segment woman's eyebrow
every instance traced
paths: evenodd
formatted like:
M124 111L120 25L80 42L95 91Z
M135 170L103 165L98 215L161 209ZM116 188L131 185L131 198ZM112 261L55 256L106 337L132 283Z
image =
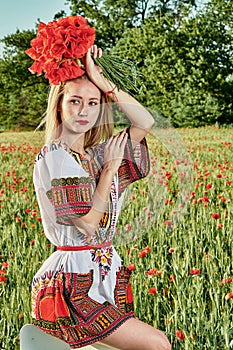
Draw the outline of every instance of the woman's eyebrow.
M81 99L84 97L76 95L72 95L71 97L73 98L77 98ZM89 100L98 100L100 99L96 97L93 97L89 98Z

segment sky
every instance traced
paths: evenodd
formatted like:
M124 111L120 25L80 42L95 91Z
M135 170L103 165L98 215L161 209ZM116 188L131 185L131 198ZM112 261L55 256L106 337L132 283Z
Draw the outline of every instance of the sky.
M24 30L31 29L35 29L35 25L38 19L41 21L46 23L52 20L55 14L61 10L63 10L69 15L70 13L69 6L65 4L66 0L0 0L0 39L9 34L15 33L17 29ZM199 4L207 3L207 0L198 0ZM2 54L3 46L0 42L0 57Z
M35 29L35 24L39 18L41 21L46 23L53 20L54 15L61 10L63 10L70 15L69 6L65 4L66 0L0 0L0 39L9 34L15 33L17 29L24 30L31 29ZM0 55L2 52L3 46L4 45L0 44Z

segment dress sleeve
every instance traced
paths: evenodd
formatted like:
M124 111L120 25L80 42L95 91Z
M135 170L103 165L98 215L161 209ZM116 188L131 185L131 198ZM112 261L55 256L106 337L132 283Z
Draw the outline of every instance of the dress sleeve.
M147 176L150 169L149 154L147 145L145 137L133 150L130 134L129 128L127 128L128 138L125 149L124 157L118 170L118 187L119 195L121 195L128 185Z
M73 177L53 178L51 181L51 190L47 191L47 195L54 207L56 218L57 223L65 225L73 225L72 218L76 218L88 213L92 206L92 196L94 191L94 187L93 180L89 177L83 176L81 177Z
M37 195L43 191L46 195L48 201L39 202L40 206L44 212L48 212L48 203L53 208L54 218L57 224L73 226L72 218L76 218L84 215L88 213L92 206L92 197L95 190L95 182L75 160L63 149L58 148L50 150L43 154L37 162L35 169L36 169L34 180L34 182Z

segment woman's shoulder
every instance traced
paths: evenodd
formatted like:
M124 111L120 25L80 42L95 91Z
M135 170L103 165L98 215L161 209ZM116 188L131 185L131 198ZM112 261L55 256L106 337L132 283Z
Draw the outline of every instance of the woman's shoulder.
M35 159L35 163L36 163L42 159L44 159L48 153L56 150L60 150L63 149L63 146L60 140L56 141L54 140L49 143L45 144L41 149L39 153L36 155Z
M107 140L104 141L92 146L89 148L87 150L90 155L91 152L94 156L98 156L103 154L104 152L105 147L107 142Z

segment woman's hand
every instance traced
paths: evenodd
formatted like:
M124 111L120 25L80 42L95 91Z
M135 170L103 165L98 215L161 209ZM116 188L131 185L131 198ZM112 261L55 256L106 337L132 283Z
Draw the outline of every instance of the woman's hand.
M98 88L104 92L107 91L111 90L113 88L114 84L110 82L103 76L101 68L93 62L95 61L92 59L98 57L99 59L102 55L102 49L97 47L97 45L94 45L90 48L89 48L83 61L87 74L90 79Z
M111 172L113 176L114 176L116 172L117 172L122 160L124 153L125 147L127 140L128 136L125 130L123 132L111 137L108 141L105 147L104 154L104 161L103 170L106 170Z

